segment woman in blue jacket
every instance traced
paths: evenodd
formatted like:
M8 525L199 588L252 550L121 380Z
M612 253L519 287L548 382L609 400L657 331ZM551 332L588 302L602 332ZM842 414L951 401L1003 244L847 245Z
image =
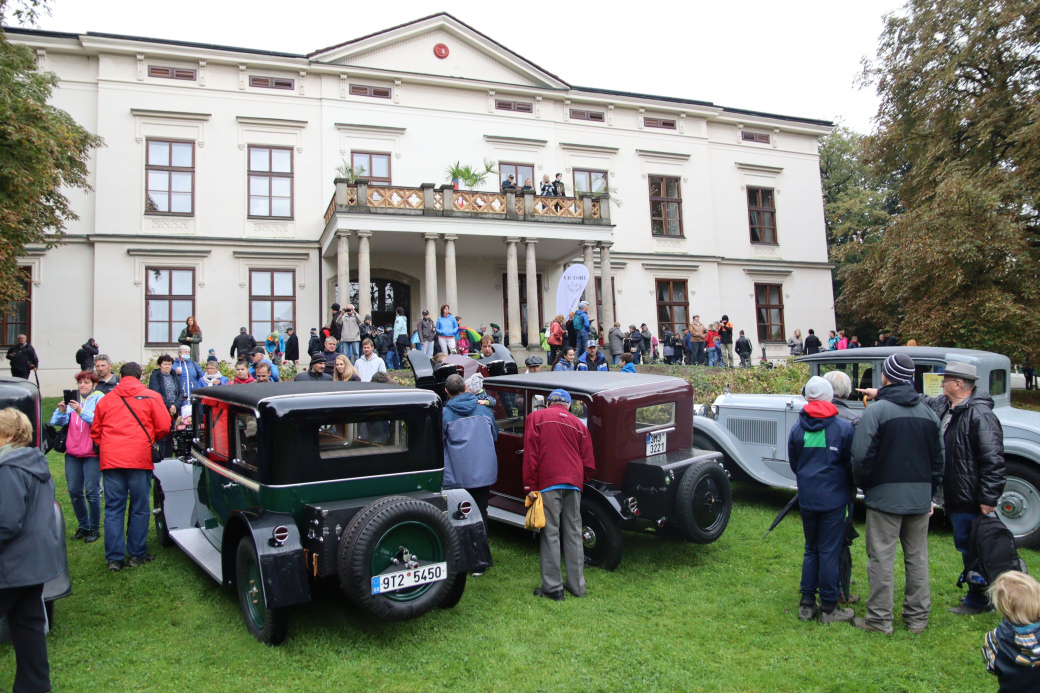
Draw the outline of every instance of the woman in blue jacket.
M571 371L575 370L574 353L574 347L566 346L560 350L556 360L553 365L552 370L555 371Z
M456 345L456 337L459 331L459 326L456 318L452 315L448 304L441 305L441 316L437 319L435 327L437 332L438 342L441 351L446 354L455 353Z

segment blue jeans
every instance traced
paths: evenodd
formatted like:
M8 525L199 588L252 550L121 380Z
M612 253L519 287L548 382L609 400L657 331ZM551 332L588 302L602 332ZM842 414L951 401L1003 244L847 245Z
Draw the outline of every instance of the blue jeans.
M105 503L104 535L105 543L105 556L107 561L122 561L128 553L132 558L143 558L147 551L147 538L150 513L149 493L151 487L152 471L143 469L110 469L103 472ZM126 507L129 499L130 515L129 526L125 521Z
M575 349L576 353L576 356L584 352L585 346L589 339L589 332L584 331L577 332Z
M616 366L619 364L620 354L621 353L617 353L611 355L612 360L611 365Z
M353 364L360 356L360 341L352 341L350 342L346 342L347 350L344 352Z
M65 454L65 474L72 505L77 518L79 529L94 531L98 531L100 527L100 499L101 491L100 478L99 457L79 457L69 454Z
M400 364L396 350L391 350L387 352L385 360L385 364L388 370L395 370L400 368Z
M800 588L803 601L814 601L818 589L821 605L826 606L836 605L840 594L839 575L839 560L841 548L844 540L846 521L846 505L833 510L827 511L800 511L805 539L805 547Z
M955 549L961 552L964 568L968 569L968 552L971 523L977 518L981 516L981 512L949 512L947 515L953 527ZM981 586L969 583L968 591L962 602L965 606L976 607L983 607L990 604Z

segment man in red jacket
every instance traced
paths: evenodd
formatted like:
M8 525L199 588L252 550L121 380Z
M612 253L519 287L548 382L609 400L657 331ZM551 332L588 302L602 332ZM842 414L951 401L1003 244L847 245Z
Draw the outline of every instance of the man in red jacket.
M563 587L576 597L585 597L584 560L580 512L581 490L596 468L590 435L585 425L569 411L572 400L566 391L558 389L550 393L547 408L533 411L527 419L524 438L523 478L525 491L529 493L540 492L543 501L545 525L540 534L541 587L534 590L534 594L558 601L564 600ZM563 584L560 564L561 542L568 580Z
M168 434L171 426L171 418L159 394L146 388L141 382L142 369L138 363L129 362L121 367L119 384L98 402L90 430L91 436L100 448L100 466L103 476L105 504L104 534L106 555L109 570L119 572L129 551L129 567L136 567L154 559L147 552L147 541L149 510L149 495L153 468L152 443ZM130 521L127 527L125 514L128 500L130 505Z

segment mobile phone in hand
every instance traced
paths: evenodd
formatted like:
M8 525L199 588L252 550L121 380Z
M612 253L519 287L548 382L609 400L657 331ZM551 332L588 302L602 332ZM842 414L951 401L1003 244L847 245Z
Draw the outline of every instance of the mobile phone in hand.
M63 390L63 402L66 406L72 401L78 401L78 390Z

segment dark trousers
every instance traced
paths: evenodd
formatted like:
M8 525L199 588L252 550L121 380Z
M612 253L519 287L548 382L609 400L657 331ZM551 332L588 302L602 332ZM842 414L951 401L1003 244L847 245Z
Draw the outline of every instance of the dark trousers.
M691 341L692 349L690 363L697 365L703 365L705 357L705 341Z
M103 472L103 479L105 502L104 533L106 560L119 562L125 558L127 553L134 558L144 558L147 552L147 538L150 513L149 509L152 474L151 470L137 469L110 469ZM128 521L124 522L129 503L130 516Z
M480 512L486 532L488 528L488 520L487 511L489 502L490 486L484 486L486 487L470 488L466 490L473 498Z
M560 350L562 346L554 345L550 344L550 350L548 360L548 364L550 368L555 361L556 357Z
M800 590L804 601L815 601L818 589L821 603L825 607L833 607L837 602L840 594L839 577L839 557L844 538L846 521L846 506L827 511L800 511L805 539L805 543Z
M46 618L42 598L43 584L23 587L0 589L0 618L6 617L15 654L16 670L13 688L14 693L37 693L51 690L45 632Z
M955 548L962 554L962 561L965 569L968 569L968 552L971 523L977 518L981 516L981 512L949 512L948 516L953 526ZM973 607L982 607L988 605L988 600L982 587L969 582L968 591L962 602L966 605Z

